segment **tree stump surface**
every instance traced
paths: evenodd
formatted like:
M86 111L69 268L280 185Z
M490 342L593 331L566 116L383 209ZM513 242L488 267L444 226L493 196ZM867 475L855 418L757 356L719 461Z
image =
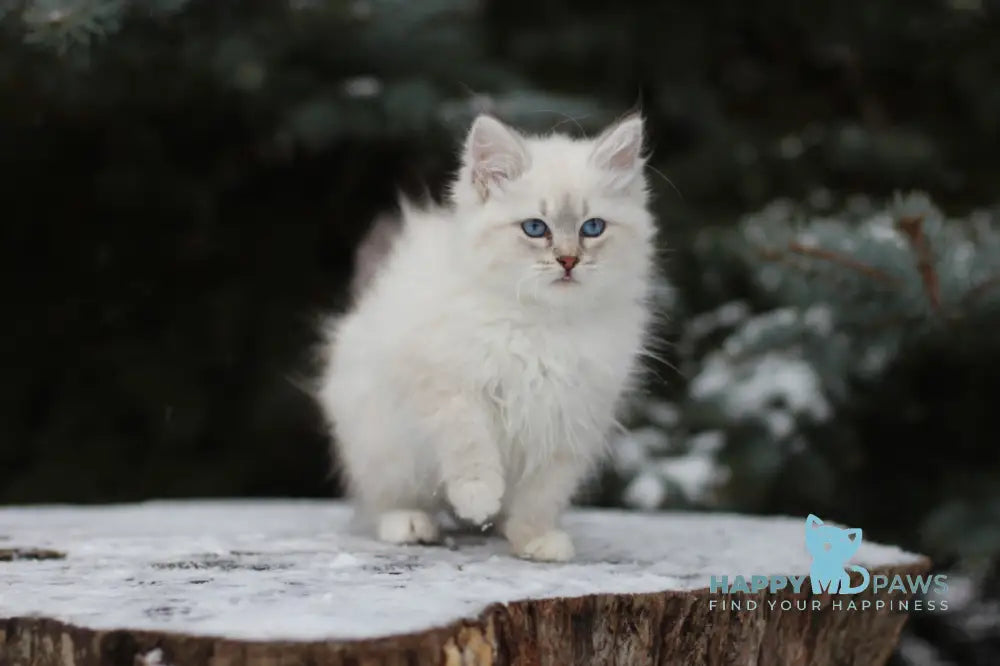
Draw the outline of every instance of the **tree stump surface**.
M485 535L457 535L441 546L393 546L351 532L349 507L333 501L208 501L86 507L20 507L0 509L0 666L274 666L477 665L660 664L882 664L889 658L907 614L897 608L834 609L828 595L812 596L807 579L802 592L709 593L710 576L807 575L811 561L805 549L803 519L676 513L646 514L578 509L564 521L577 543L578 557L566 564L543 564L512 559L503 540ZM851 562L888 575L926 573L929 561L896 548L864 542ZM832 596L857 602L891 597L869 592ZM742 610L720 608L720 601L740 601Z

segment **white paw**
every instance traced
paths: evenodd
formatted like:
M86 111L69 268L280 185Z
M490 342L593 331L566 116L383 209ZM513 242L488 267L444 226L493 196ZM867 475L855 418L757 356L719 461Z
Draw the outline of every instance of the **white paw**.
M575 552L571 538L566 532L559 530L551 530L529 541L521 548L514 553L519 557L539 561L561 562L571 560Z
M380 540L387 542L400 544L415 543L432 543L438 540L438 528L432 517L425 512L417 510L397 510L383 513L378 517L377 535Z
M448 499L458 517L478 525L482 524L500 511L504 487L501 475L488 473L482 476L458 479L447 484L446 489Z

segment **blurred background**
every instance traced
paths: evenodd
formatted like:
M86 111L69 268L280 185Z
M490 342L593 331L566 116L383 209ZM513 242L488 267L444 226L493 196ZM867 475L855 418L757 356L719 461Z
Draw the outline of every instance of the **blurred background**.
M440 193L469 120L484 110L531 131L592 132L632 108L648 118L653 183L669 282L659 291L671 320L659 331L666 363L651 366L649 392L635 400L612 460L581 502L649 511L675 508L819 516L864 529L865 537L928 553L951 581L948 612L914 614L893 665L1000 664L1000 3L996 0L624 0L0 0L0 303L0 503L105 502L188 496L332 496L340 490L328 474L328 440L316 408L298 386L311 372L317 317L345 306L355 247L377 213L392 207L397 191Z

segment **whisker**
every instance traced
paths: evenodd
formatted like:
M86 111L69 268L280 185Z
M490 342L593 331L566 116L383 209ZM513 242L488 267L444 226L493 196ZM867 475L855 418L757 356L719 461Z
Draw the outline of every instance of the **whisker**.
M644 347L637 350L637 355L641 358L652 360L670 370L678 377L684 378L684 376L681 370L669 360L654 351ZM657 379L661 381L666 381L666 378L656 373Z
M586 132L578 120L589 118L590 114L583 116L578 117L580 118L573 117L567 114L562 114L564 118L552 126L549 131L552 132L556 130L565 123L570 122L576 125L576 126L582 135ZM558 111L553 113L559 113Z
M531 275L525 275L516 282L515 287L515 297L516 301L519 305L523 305L521 298L521 285L532 277Z
M656 174L660 176L678 195L683 202L684 199L683 195L673 182L664 174L657 168L647 163L645 166Z
M536 109L527 113L551 113L562 117L562 119L554 124L549 130L549 132L553 132L562 125L568 122L574 123L581 134L585 134L585 130L578 120L584 120L590 117L593 114L587 114L582 116L576 117L554 109Z

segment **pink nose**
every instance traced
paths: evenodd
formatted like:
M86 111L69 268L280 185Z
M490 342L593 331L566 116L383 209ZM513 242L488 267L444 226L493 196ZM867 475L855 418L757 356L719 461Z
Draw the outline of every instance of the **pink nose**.
M567 273L572 270L579 261L578 257L570 255L566 255L557 257L557 261L561 264Z

